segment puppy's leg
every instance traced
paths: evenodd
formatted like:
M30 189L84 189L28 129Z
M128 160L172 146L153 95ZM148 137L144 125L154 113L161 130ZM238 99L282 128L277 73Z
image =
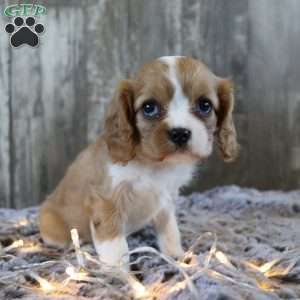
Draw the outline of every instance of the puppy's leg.
M120 233L114 236L103 238L99 237L99 233L98 233L93 221L91 221L90 226L92 238L95 248L100 260L105 263L112 266L123 266L126 270L128 265L129 260L128 251L128 246L125 235Z
M126 183L125 183L117 187L110 199L105 199L95 191L91 194L90 200L90 229L93 242L96 250L99 256L100 260L110 265L123 265L126 270L129 261L128 248L124 227L127 220L127 214L130 207L130 202L132 191L132 187Z
M172 208L163 208L154 219L154 225L156 229L158 236L158 240L159 246L162 252L167 255L174 257L181 257L184 253L181 244L180 232L179 231L175 215L175 210Z
M67 226L61 217L54 211L48 208L44 208L42 207L39 218L39 224L41 236L45 243L54 246L61 247L65 247L69 244L70 240L70 233Z

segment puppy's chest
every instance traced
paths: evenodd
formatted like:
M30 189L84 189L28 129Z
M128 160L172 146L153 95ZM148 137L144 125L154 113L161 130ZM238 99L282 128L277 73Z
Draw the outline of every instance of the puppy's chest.
M164 207L168 208L168 207L172 206L172 200L177 194L180 187L189 181L192 175L192 167L179 167L173 166L172 168L156 169L145 168L134 163L130 163L125 166L114 164L110 165L108 169L112 182L112 189L125 182L130 184L134 192L134 198L133 196L130 202L128 231L131 232L139 229L148 222Z
M120 184L124 182L131 183L132 187L137 191L141 190L143 191L150 190L148 191L159 192L163 195L168 194L172 195L177 193L179 188L190 180L192 176L193 170L193 166L175 166L157 169L153 168L147 168L139 165L135 163L129 163L125 166L117 164L111 164L108 168L108 173L112 180L112 189L116 188Z

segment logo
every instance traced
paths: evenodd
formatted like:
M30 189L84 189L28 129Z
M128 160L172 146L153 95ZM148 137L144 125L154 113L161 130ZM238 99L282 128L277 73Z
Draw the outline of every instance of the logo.
M35 4L14 4L16 5L11 5L5 8L4 13L4 15L8 17L27 16L37 16L46 15L46 9L44 6Z
M11 5L5 8L4 15L8 17L14 18L11 23L6 24L5 30L10 36L10 42L12 47L16 48L22 45L27 45L33 47L37 47L39 44L40 34L44 33L45 29L44 25L38 22L36 18L43 15L46 15L46 9L44 6L35 4L14 4L16 5Z

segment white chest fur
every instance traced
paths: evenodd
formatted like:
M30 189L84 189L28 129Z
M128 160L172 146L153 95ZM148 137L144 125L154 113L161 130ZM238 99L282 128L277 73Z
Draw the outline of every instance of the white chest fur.
M132 183L133 187L140 188L149 188L154 189L158 191L165 192L172 194L177 192L179 188L188 182L191 178L193 174L194 166L182 164L174 166L164 167L154 168L156 167L146 167L135 162L130 162L126 165L114 164L109 165L108 169L109 175L112 179L112 187L114 188L124 181Z
M124 182L130 183L137 195L137 199L134 199L135 211L136 212L129 217L129 223L126 231L129 233L137 230L150 221L159 211L162 207L168 207L172 205L172 200L178 193L179 188L188 182L192 177L194 166L181 164L165 167L160 167L156 168L152 167L146 167L135 162L131 162L126 165L114 164L109 165L108 169L109 175L112 180L112 188L115 189L120 184Z

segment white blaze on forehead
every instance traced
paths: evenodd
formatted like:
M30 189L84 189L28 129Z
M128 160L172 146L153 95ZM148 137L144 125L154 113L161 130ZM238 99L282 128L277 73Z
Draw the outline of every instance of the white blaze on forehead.
M163 56L157 59L167 62L169 61L173 61L177 59L178 58L182 58L186 56L181 56L177 55L179 56Z
M189 102L188 98L184 95L180 81L178 79L176 65L177 60L184 56L166 56L160 58L160 60L168 65L169 69L169 79L173 86L174 90L174 94L169 107L167 116L166 121L170 127L186 127L186 119L189 115Z
M189 99L184 95L183 91L182 86L178 78L177 69L177 60L181 58L180 56L170 56L168 57L161 57L159 60L168 65L169 69L168 77L172 84L174 89L174 93L173 97L170 102L168 109L167 115L165 120L169 127L170 128L182 127L191 130L191 140L188 142L193 152L203 157L207 156L211 153L212 147L212 143L209 142L208 133L204 123L196 118L190 111Z

